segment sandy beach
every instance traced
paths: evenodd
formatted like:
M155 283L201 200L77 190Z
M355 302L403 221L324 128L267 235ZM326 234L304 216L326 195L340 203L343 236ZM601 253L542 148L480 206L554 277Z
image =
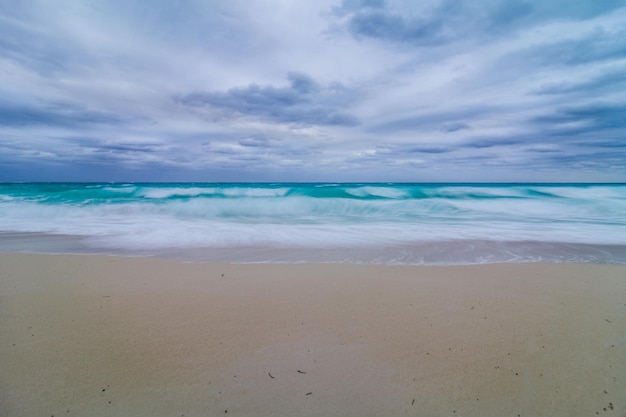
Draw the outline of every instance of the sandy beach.
M184 263L156 259L82 255L45 255L0 253L0 416L384 416L562 416L626 416L626 266L581 264L502 264L467 266L385 266L334 264L240 264Z

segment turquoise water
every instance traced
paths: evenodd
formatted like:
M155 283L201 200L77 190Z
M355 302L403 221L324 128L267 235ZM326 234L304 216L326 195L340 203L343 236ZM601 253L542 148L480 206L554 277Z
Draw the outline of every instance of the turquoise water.
M407 264L462 264L529 261L626 263L626 184L302 184L287 183L265 184L201 183L20 183L0 185L0 250L11 251L102 253L163 256L189 260L221 260L243 262L304 262L308 261Z

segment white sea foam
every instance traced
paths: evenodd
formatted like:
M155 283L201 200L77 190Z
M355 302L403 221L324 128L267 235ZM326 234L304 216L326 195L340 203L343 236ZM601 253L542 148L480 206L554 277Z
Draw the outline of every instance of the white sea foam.
M288 192L290 188L247 188L228 188L221 190L221 194L225 196L234 197L280 197L285 196Z
M350 188L346 189L346 192L357 197L366 197L370 196L388 198L395 199L408 197L411 195L405 191L401 189L385 187L364 186L362 187L354 188Z
M532 253L524 246L510 246L512 242L558 242L577 245L626 245L626 187L614 186L582 187L494 186L484 187L462 186L434 186L328 185L324 187L288 185L247 186L215 184L192 186L111 185L84 187L70 185L34 191L17 187L15 191L0 193L0 233L41 233L84 237L94 247L114 249L153 250L180 248L273 248L292 251L313 250L335 259L328 251L333 247L348 257L359 258L353 250L391 259L419 259L415 250L426 251L427 243L466 242L465 253L472 253L476 261L492 259L529 259L542 254ZM473 242L492 242L481 247L496 251L497 255L470 251ZM404 255L400 252L387 252L385 248L413 248ZM443 250L436 256L448 257Z
M104 191L116 193L124 193L128 194L132 193L138 189L139 188L130 184L125 184L120 186L112 187L106 187L102 188Z
M8 203L3 206L0 230L6 231L51 233L106 237L116 245L137 247L202 246L270 245L284 247L390 245L426 241L467 239L504 241L512 240L554 241L603 244L626 244L626 226L611 222L553 221L536 217L538 212L531 213L530 218L514 221L504 218L509 208L501 206L488 215L484 211L464 216L447 215L433 216L422 210L423 217L409 211L403 213L394 208L362 203L331 207L332 202L318 202L300 198L278 204L262 199L244 204L232 200L173 202L158 205L137 203L113 205L74 206L62 205L43 205L35 203ZM394 211L399 213L398 218L391 217Z
M138 192L138 194L147 198L156 199L166 199L172 197L192 197L201 195L206 194L215 194L217 190L216 188L201 188L197 187L187 188L177 188L145 188Z

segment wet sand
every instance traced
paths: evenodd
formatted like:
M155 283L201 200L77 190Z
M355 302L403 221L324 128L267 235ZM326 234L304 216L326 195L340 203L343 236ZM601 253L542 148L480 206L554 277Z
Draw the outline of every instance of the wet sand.
M156 259L82 255L0 254L0 416L361 416L559 416L626 415L626 266L578 264L505 264L437 267L328 264L252 264L184 263Z

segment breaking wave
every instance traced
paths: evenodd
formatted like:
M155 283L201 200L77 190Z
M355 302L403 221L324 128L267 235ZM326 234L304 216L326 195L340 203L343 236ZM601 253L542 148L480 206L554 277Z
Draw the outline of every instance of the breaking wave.
M501 246L503 242L557 242L562 244L626 246L626 185L546 184L293 184L286 183L268 184L172 183L160 184L0 184L0 233L32 233L78 236L100 248L139 249L264 247L268 248L311 249L345 248L353 252L368 248L419 247L436 242L465 242L476 246L476 242L492 242ZM483 253L475 259L489 259L489 253Z

